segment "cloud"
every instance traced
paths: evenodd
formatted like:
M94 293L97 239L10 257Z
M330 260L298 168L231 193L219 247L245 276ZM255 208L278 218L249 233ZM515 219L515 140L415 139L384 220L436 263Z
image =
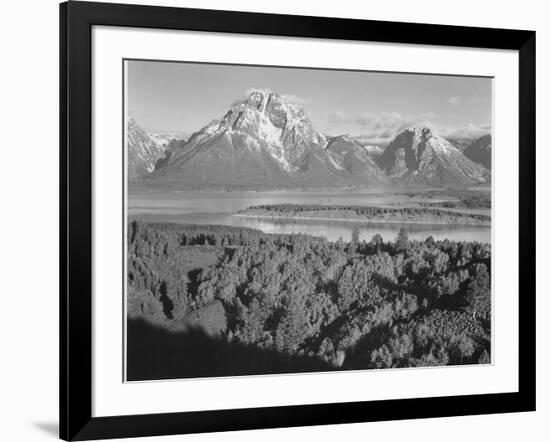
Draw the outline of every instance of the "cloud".
M447 99L447 103L451 104L452 105L456 105L460 104L463 100L462 97L458 96L452 96Z
M432 113L426 113L415 115L402 115L396 112L383 112L379 114L365 113L354 115L348 115L340 110L327 115L327 123L337 132L344 132L358 137L363 141L372 144L387 144L401 131L405 128L411 126L421 126L434 127L433 120L437 116Z
M465 104L469 105L481 103L487 101L487 99L476 95L476 96L467 97L457 96L451 96L446 99L446 103L453 105Z
M469 104L475 104L485 102L487 101L487 98L476 96L474 96L469 98L465 101Z
M302 105L310 104L315 102L315 100L311 98L299 96L292 94L282 94L283 99L284 98L288 101L295 104Z
M443 128L438 131L440 135L446 138L463 139L475 139L487 134L491 133L491 124L481 124L477 125L472 123L468 123L458 128Z
M409 126L429 127L436 134L446 138L467 139L474 139L491 132L491 125L469 123L459 127L453 126L444 126L436 123L437 117L436 113L423 113L415 115L402 115L396 112L383 112L379 114L364 113L353 115L349 115L342 111L337 111L327 115L327 123L330 128L329 132L336 134L346 133L358 138L364 143L380 145L385 145L392 141L398 133Z
M301 106L307 105L315 102L317 100L307 97L300 96L293 94L286 94L282 93L279 95L291 103ZM243 95L232 102L230 106L232 107L241 104L254 92L273 93L272 89L265 88L251 87L245 91Z

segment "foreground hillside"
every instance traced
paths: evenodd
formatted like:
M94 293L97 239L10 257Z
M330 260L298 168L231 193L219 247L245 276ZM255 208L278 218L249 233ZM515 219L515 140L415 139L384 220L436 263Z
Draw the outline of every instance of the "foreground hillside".
M132 222L128 227L128 375L131 380L141 379L231 375L293 371L404 367L486 363L490 361L490 245L481 243L426 240L422 242L408 240L406 231L402 231L395 242L385 242L377 235L370 241L332 242L305 235L268 235L256 230L221 226L199 226Z

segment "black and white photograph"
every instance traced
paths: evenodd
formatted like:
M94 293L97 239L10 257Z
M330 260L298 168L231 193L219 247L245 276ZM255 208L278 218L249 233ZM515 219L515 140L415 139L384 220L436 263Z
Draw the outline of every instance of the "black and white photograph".
M379 2L294 0L267 2L248 0L29 0L3 3L3 139L2 338L0 442L123 440L206 442L355 441L459 442L544 440L550 418L550 329L549 227L550 151L550 29L543 1L527 0L507 8L497 1L462 0L459 5L433 0Z
M481 77L197 63L147 60L125 60L125 73L126 243L126 381L228 376L443 366L491 363L491 185L493 78Z

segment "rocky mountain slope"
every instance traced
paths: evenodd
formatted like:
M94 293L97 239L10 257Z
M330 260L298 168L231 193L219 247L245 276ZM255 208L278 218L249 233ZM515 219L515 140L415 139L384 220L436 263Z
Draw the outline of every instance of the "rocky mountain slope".
M488 148L490 168L490 138L483 137L463 150L447 140L434 134L427 128L412 127L404 130L384 149L362 143L346 135L332 137L324 135L316 130L302 107L289 101L282 95L258 88L233 104L220 119L212 121L186 140L173 140L160 146L131 119L128 124L128 162L129 174L140 187L144 186L152 190L187 190L204 189L227 190L245 189L252 190L303 188L331 188L355 186L374 186L388 184L469 185L490 181L490 174L484 154Z
M175 141L185 141L186 137L182 132L147 132L147 135L159 146L163 147L167 147L171 143Z
M366 184L377 184L390 182L384 173L376 163L372 153L374 146L363 146L353 139L345 135L332 138L329 142L326 149L331 157L340 169L344 170L360 182ZM382 151L375 150L375 155L379 155Z
M389 144L379 158L378 163L392 181L403 184L410 183L417 183L433 185L464 185L482 183L490 179L490 172L483 166L465 156L459 149L443 138L432 133L429 128L410 127L404 130Z
M342 152L343 147L327 149L328 141L326 137L315 130L311 122L301 107L286 100L283 96L267 90L255 90L238 102L220 119L212 122L191 136L187 142L171 149L169 159L161 162L147 179L149 185L164 188L189 189L200 188L226 189L307 188L337 187L386 182L385 178L374 162L360 159L366 166L365 170L357 171L358 165L351 165L351 155L358 158L368 153L358 145L346 150L360 149L365 154Z
M384 149L381 147L376 145L372 145L367 144L363 145L362 145L367 152L373 156L380 155L384 152Z
M457 148L461 151L464 152L464 151L473 141L474 140L464 139L450 138L446 138L453 146Z
M491 160L492 140L491 135L486 135L481 137L465 148L464 153L468 158L481 164L487 168L491 170Z
M141 177L147 176L154 171L157 160L164 156L163 151L164 149L160 146L137 124L133 118L128 119L127 134L127 150L128 178L131 180Z

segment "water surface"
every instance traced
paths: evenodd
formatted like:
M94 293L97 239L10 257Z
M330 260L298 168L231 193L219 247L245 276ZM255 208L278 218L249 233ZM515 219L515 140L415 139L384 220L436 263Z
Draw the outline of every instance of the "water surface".
M414 206L423 201L439 201L432 198L428 200L421 197L426 188L421 189L418 196L413 197L407 196L416 190L407 187L405 195L401 189L394 189L390 191L383 189L368 189L309 191L237 192L211 192L207 191L130 194L128 198L128 214L130 218L158 222L171 222L195 224L211 224L255 228L267 233L304 233L317 236L323 236L332 242L339 239L350 240L353 229L358 227L361 240L369 240L376 234L381 234L385 240L393 240L402 226L406 227L410 238L423 240L430 236L437 240L446 238L458 241L472 241L491 242L491 227L430 224L369 223L331 220L303 220L238 217L231 215L252 205L293 203L298 204L352 205L400 206Z

